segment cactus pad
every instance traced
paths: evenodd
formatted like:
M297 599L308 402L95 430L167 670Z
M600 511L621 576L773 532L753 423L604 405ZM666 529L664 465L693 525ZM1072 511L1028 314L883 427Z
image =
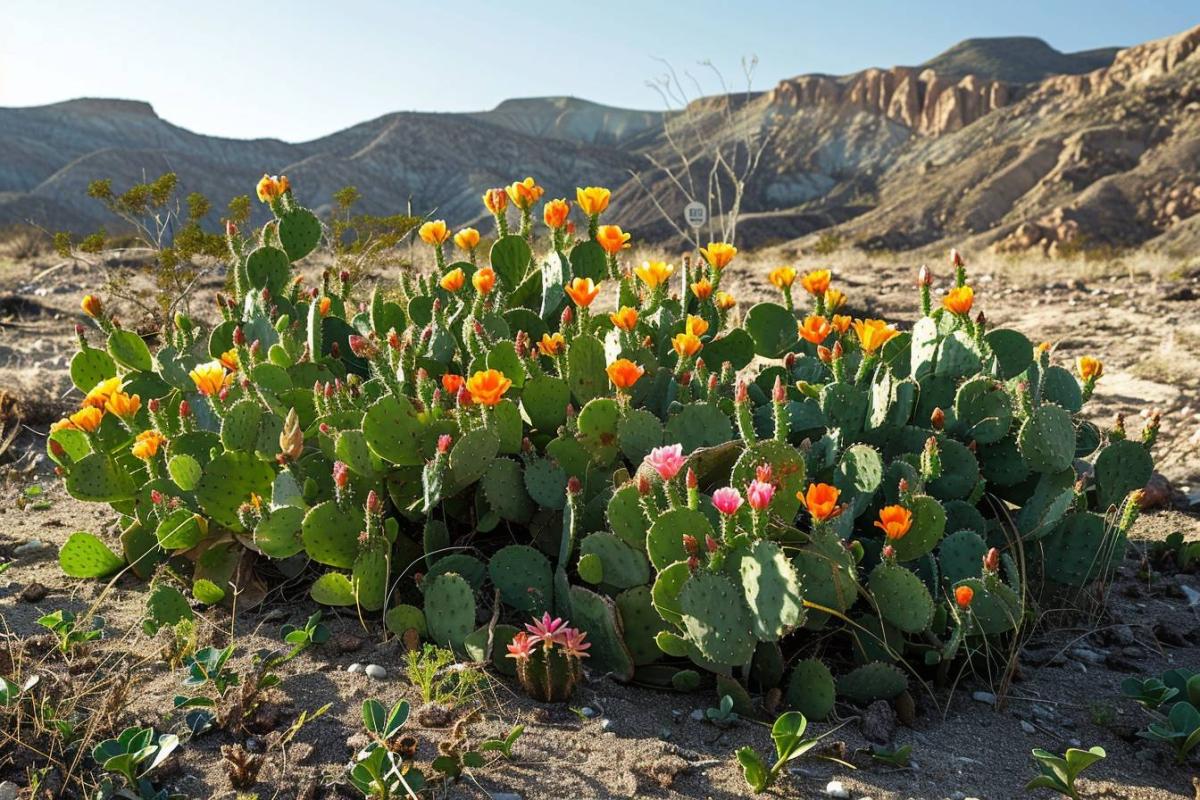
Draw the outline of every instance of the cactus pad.
M1148 449L1141 443L1129 440L1118 440L1107 445L1097 457L1094 468L1097 500L1097 508L1102 511L1113 505L1119 505L1131 491L1144 487L1152 475L1153 463Z
M699 650L703 657L717 664L732 666L748 663L757 643L752 631L753 622L739 589L724 575L700 570L690 576L680 592L679 598L683 624L687 637Z
M611 464L616 457L619 450L617 430L621 411L615 400L605 397L590 400L578 414L578 440L587 452L592 463L603 465Z
M665 441L681 443L684 452L690 452L698 448L715 446L733 439L733 428L729 417L717 407L705 404L686 405L681 412L672 416L666 425Z
M990 444L998 441L1006 435L1011 427L1013 418L1012 402L1002 383L986 377L981 376L965 381L957 390L954 407L955 417L961 429L961 437L968 441L973 440L981 444Z
M496 458L482 478L481 486L489 504L504 519L515 522L528 522L537 508L525 489L522 467L516 462L508 458Z
M763 440L745 449L735 464L731 473L730 484L743 492L751 481L755 479L756 468L764 465L771 466L772 479L777 489L768 507L769 513L790 524L800 509L800 502L796 494L805 488L806 465L802 454L788 444L772 440Z
M656 416L643 409L632 409L625 412L617 427L618 444L622 453L631 463L639 464L652 449L661 445L663 441L663 427Z
M810 720L824 720L833 709L835 703L836 685L831 672L824 663L816 659L806 659L797 662L793 665L784 694L784 703L790 708L801 712Z
M907 680L903 673L895 666L880 662L872 662L857 668L838 679L837 688L838 694L845 697L858 704L865 705L877 700L891 700L907 689Z
M1021 454L1029 468L1039 473L1056 473L1071 467L1076 447L1074 426L1070 415L1064 408L1051 404L1043 404L1034 411L1021 427L1018 442Z
M640 585L619 593L615 599L625 643L636 666L642 666L657 661L662 654L656 642L655 638L659 632L666 629L664 621L653 609L650 586Z
M572 586L569 591L572 624L586 632L593 646L590 650L589 666L600 671L611 673L617 680L626 681L633 677L635 665L631 654L625 642L615 603L608 598L580 586Z
M422 426L415 408L407 398L387 395L368 408L362 424L363 434L369 447L379 457L397 466L421 466L425 463L422 451Z
M240 452L224 452L206 464L204 474L195 490L196 499L204 510L214 521L234 531L244 531L238 515L238 506L250 500L252 494L265 498L269 498L275 474L272 468L252 454Z
M276 509L261 519L254 530L254 545L265 555L271 558L282 559L296 555L304 550L304 544L301 534L301 529L306 510L294 506L288 505Z
M644 552L648 545L646 541L649 524L643 511L637 486L631 482L616 490L609 500L606 513L607 527L627 544Z
M468 582L456 573L446 573L441 575L427 576L422 584L425 614L430 638L435 642L445 647L461 648L465 640L474 629L476 610L474 595Z
M884 470L882 457L878 451L866 444L855 444L844 451L834 474L833 483L841 492L840 500L850 503L851 507L847 512L853 517L857 517L870 507L883 479Z
M919 633L928 627L933 617L934 605L927 589L919 577L910 570L895 564L882 563L873 570L869 579L869 586L883 620L901 630L910 633Z
M327 572L314 581L310 589L310 596L317 604L332 606L355 606L355 596L350 579L345 573L337 572Z
M358 537L365 528L365 521L362 510L356 506L343 509L334 501L330 500L313 507L305 515L301 530L305 550L310 558L319 563L338 568L351 569L358 552Z
M71 534L59 551L59 564L64 573L70 577L83 578L105 578L122 568L125 564L124 560L115 554L99 537L87 532L81 531Z
M606 532L595 532L584 537L579 548L581 556L593 555L600 559L603 566L602 582L606 585L621 590L648 583L650 576L649 564L640 550L635 550L614 534Z
M131 475L106 454L100 453L90 453L72 465L67 475L66 486L68 493L76 499L91 502L117 502L133 499L137 489Z
M488 572L504 603L520 611L538 615L550 609L553 596L552 574L550 562L540 551L525 545L510 545L500 549L491 558L488 564Z
M297 261L305 257L315 249L320 240L321 234L320 222L315 215L307 209L295 207L280 216L277 232L281 244L286 252L286 257L292 261Z
M891 542L896 552L896 559L900 561L911 561L932 551L942 539L946 526L946 514L941 504L930 496L916 495L909 502L909 509L912 513L912 524L908 533L900 539Z
M858 587L855 561L851 552L844 547L841 538L831 531L814 534L810 543L799 550L793 558L804 592L805 599L822 606L841 612L850 608L858 598ZM828 618L827 613L810 610L806 626L812 628L820 627Z
M938 551L938 562L946 584L953 585L964 579L979 576L982 571L982 560L988 548L981 536L973 530L959 530L943 539Z
M662 570L674 562L686 560L688 556L683 543L683 535L690 535L696 538L698 542L703 543L706 537L714 535L713 529L707 518L701 512L685 508L675 508L660 515L651 526L646 537L646 548L651 561L656 569Z
M273 297L278 297L286 287L291 273L291 267L287 252L271 246L263 246L256 249L249 254L246 261L246 272L251 286L257 289L268 289Z
M1111 567L1115 567L1125 556L1125 538L1114 525L1107 525L1103 516L1089 512L1077 512L1066 515L1053 532L1040 541L1042 567L1046 578L1061 585L1084 586L1099 577Z
M547 375L539 375L529 379L521 396L521 403L533 428L543 433L554 434L566 420L566 407L571 401L571 391L566 382L560 378Z
M76 388L85 393L89 391L103 381L116 376L116 366L111 356L105 351L89 347L81 350L72 357L69 370L72 381Z
M478 428L467 433L453 445L450 454L450 474L455 487L465 487L479 480L487 471L499 452L500 440L496 433L486 428Z
M747 552L736 553L731 557L730 568L736 568L746 605L750 611L754 634L761 641L777 641L785 634L803 623L805 616L800 580L794 567L775 543L768 540L759 540L753 544Z
M590 335L582 335L574 338L567 353L567 382L573 397L580 406L586 405L591 400L604 394L608 385L604 347L600 340Z
M524 472L524 485L529 495L538 506L542 508L557 510L564 506L567 474L560 466L548 459L535 459L527 463Z
M972 492L980 478L980 469L974 454L962 442L941 435L938 439L938 447L941 460L941 472L938 478L930 483L928 489L931 495L942 500L951 500L965 498Z
M747 314L744 323L744 328L753 341L755 354L768 358L781 358L787 353L795 349L798 342L796 319L793 313L782 306L769 302L762 302L753 306Z
M985 340L994 357L993 372L1000 380L1008 380L1016 377L1023 373L1033 361L1033 346L1027 337L1017 331L1006 329L997 329L985 334Z

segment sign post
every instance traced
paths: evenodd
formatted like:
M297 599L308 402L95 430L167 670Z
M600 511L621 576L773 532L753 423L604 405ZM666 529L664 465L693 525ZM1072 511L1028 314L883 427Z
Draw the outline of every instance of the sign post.
M699 242L699 231L708 222L708 210L706 206L699 202L694 201L687 204L684 209L685 222L693 231L696 236L696 241ZM682 276L681 293L680 297L683 308L687 308L687 297L689 277L685 266L681 271Z

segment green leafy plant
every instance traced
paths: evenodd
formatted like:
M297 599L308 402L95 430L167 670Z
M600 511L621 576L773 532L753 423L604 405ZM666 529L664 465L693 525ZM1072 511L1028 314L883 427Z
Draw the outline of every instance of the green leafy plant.
M1069 748L1062 757L1038 747L1032 751L1032 756L1041 773L1026 784L1026 790L1045 788L1059 793L1074 800L1080 800L1075 781L1084 770L1096 762L1106 757L1105 750L1097 745L1087 750Z
M404 658L405 675L411 684L418 688L424 703L434 702L452 707L457 706L480 689L487 679L481 671L468 665L457 665L453 651L426 643L421 649L406 652Z
M523 734L525 730L525 726L521 724L516 724L508 733L504 738L498 738L488 739L481 743L480 748L480 752L498 751L503 755L505 759L511 760L513 756L513 748L515 743Z
M315 644L322 644L329 640L330 634L328 628L321 623L322 612L318 611L313 613L301 627L288 624L283 626L281 633L283 640L291 646L291 650L282 658L280 663L292 659L308 648Z
M60 609L39 618L36 623L51 631L57 638L59 651L66 655L72 653L77 647L102 638L104 634L104 619L97 616L91 617L91 628L83 628L74 613Z
M1200 539L1185 539L1183 531L1173 531L1161 541L1151 543L1149 547L1149 554L1156 563L1173 565L1176 570L1185 571L1190 569L1200 562Z
M907 768L910 762L912 750L912 745L904 745L894 749L881 746L872 746L869 751L872 759L881 763L900 768Z
M147 800L166 797L166 793L157 791L145 776L163 763L180 744L178 737L172 734L156 735L153 728L127 728L116 738L104 740L93 749L92 756L102 769L120 776L124 783L125 790L135 797Z
M28 692L40 682L40 677L35 674L27 677L23 683L19 684L4 677L0 676L0 706L11 706L16 704L22 696Z
M739 718L738 714L734 711L734 701L731 695L726 694L721 697L717 707L710 707L705 710L705 718L713 724L719 727L727 727L736 723Z
M234 646L230 645L224 648L207 647L197 651L194 656L184 660L189 671L182 685L192 688L199 688L211 684L218 695L223 695L228 688L239 683L239 674L226 666L234 651Z
M1148 710L1155 710L1178 695L1180 689L1168 686L1158 677L1145 678L1130 677L1122 680L1121 687L1123 694L1133 699Z
M1153 741L1157 741L1168 745L1174 750L1176 762L1181 764L1186 761L1193 749L1200 745L1200 712L1190 702L1180 701L1172 706L1164 719L1150 724L1146 730L1138 732L1138 736Z
M420 772L412 767L412 758L415 751L415 740L404 741L400 733L409 716L409 704L402 700L389 710L376 700L368 699L363 703L362 716L365 728L372 741L368 746L355 755L348 772L349 781L366 797L382 800L400 796L410 796L424 788L424 779Z
M817 737L803 738L808 722L802 713L792 711L779 716L772 726L771 736L775 746L776 761L769 768L754 747L746 746L736 750L736 757L742 769L745 780L754 794L766 791L776 780L788 762L802 757L811 752L830 731ZM850 768L854 766L831 756L821 755L817 757L836 762Z

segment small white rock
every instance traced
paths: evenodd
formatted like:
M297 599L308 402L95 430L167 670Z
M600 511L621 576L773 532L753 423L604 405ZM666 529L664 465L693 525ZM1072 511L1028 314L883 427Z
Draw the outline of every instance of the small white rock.
M598 712L594 709L589 706L583 706L580 710L581 714L586 718L590 719L596 717Z
M703 721L705 717L703 710L699 709L695 709L690 713L690 718L695 721Z
M363 670L363 664L356 662L354 662L347 667L346 671L351 673L355 673L359 672Z
M600 726L602 731L607 731L611 730L613 725L612 720L607 718L600 719Z
M976 701L990 705L995 705L996 701L996 695L992 693L983 691L977 691L972 694L972 698Z
M16 800L19 788L13 781L5 781L0 784L0 800Z
M14 548L13 551L14 556L21 557L36 553L43 549L46 545L40 539L34 538Z
M1036 734L1036 727L1029 722L1024 720L1020 721L1020 726L1023 731L1028 734Z
M846 799L850 797L850 793L840 781L834 780L828 783L825 789L825 794L829 797Z
M387 676L386 670L381 666L374 664L370 664L366 666L364 671L367 676L379 680L384 680Z

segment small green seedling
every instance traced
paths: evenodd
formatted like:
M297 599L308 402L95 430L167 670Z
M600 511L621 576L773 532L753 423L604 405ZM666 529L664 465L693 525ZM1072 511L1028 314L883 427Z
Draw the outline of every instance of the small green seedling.
M1124 695L1133 699L1145 708L1155 710L1179 694L1179 689L1165 685L1159 677L1143 679L1135 677L1130 677L1121 682L1121 689Z
M4 677L0 677L0 706L8 706L16 704L21 695L27 692L37 685L40 679L38 675L31 675L24 683L19 685L12 681Z
M188 675L182 683L189 687L200 687L211 682L219 695L223 695L227 688L238 683L240 677L232 670L228 669L226 665L235 648L231 645L224 648L207 647L197 651L195 655L185 660L188 670Z
M912 745L904 745L895 749L879 746L872 746L870 750L870 757L876 761L898 768L908 768L912 750Z
M1151 723L1145 731L1139 731L1138 736L1154 741L1166 743L1174 749L1177 763L1184 763L1193 749L1200 743L1200 712L1189 702L1181 701L1174 704L1164 721Z
M768 768L757 751L748 746L736 750L736 757L742 768L746 782L754 793L761 793L773 784L788 762L806 755L826 736L837 728L817 737L805 739L803 735L807 726L807 720L802 713L793 711L781 715L772 726L771 734L777 754L777 761ZM853 769L853 765L831 756L824 755L820 757Z
M1163 541L1151 544L1150 553L1154 560L1161 564L1172 560L1176 568L1181 571L1185 571L1200 563L1200 540L1185 540L1183 532L1175 531L1167 535Z
M330 639L330 630L321 623L322 612L317 611L310 616L302 627L287 624L282 627L281 636L286 643L292 646L290 651L278 663L282 663L292 659L314 644L322 644Z
M365 797L386 800L395 797L411 797L425 786L423 776L408 763L401 754L394 751L390 741L398 735L408 718L410 708L407 701L401 700L389 711L377 700L369 699L363 702L362 716L366 730L373 740L370 744L356 755L348 771L349 780Z
M155 790L145 776L164 762L179 745L179 738L172 734L155 735L153 728L128 728L121 733L118 738L102 741L92 751L93 758L105 771L114 773L124 779L127 792L138 798L155 798L166 795Z
M1079 800L1079 795L1075 783L1078 776L1089 766L1107 756L1105 750L1097 745L1086 751L1070 747L1061 757L1043 749L1037 748L1032 751L1032 755L1042 773L1025 784L1026 791L1041 788L1049 789L1073 800Z
M455 781L459 780L466 769L478 769L483 767L485 762L481 752L469 750L465 752L445 754L439 756L432 761L431 766L446 777Z
M1187 669L1176 669L1163 672L1161 679L1165 686L1175 689L1179 700L1188 702L1195 707L1200 708L1200 674Z
M100 617L93 617L91 621L93 626L89 629L80 628L76 615L72 612L59 610L38 619L37 623L54 633L58 640L58 649L65 655L69 654L78 646L102 638L103 634L104 620Z
M480 746L480 752L498 751L508 760L513 759L512 750L515 743L525 731L524 725L518 724L513 727L510 731L503 739L497 738L489 739L483 742Z
M734 702L733 698L729 695L723 695L720 700L718 707L711 707L705 710L705 716L708 721L719 727L727 727L736 723L739 718L737 713L733 710Z

